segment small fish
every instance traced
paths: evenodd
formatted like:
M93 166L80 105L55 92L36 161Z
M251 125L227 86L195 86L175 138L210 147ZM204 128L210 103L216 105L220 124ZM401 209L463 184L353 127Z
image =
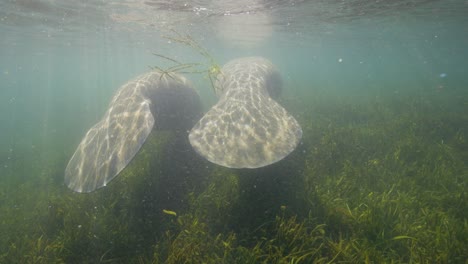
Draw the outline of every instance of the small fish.
M169 210L163 209L163 213L170 215L177 216L177 213L173 211Z
M441 78L443 78L447 77L447 74L446 73L442 73L438 76Z

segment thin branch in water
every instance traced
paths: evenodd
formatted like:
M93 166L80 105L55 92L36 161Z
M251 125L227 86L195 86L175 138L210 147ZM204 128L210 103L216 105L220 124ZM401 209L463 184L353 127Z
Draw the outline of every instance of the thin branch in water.
M181 63L180 62L176 60L160 54L155 53L151 53L154 55L161 58L168 60L177 64L183 64Z

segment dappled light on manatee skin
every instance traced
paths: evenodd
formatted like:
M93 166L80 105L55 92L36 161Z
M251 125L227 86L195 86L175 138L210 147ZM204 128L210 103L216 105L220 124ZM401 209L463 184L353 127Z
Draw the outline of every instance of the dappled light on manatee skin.
M174 73L165 73L156 70L139 76L121 87L114 96L104 117L88 131L70 160L65 171L65 184L71 189L77 192L90 192L106 185L126 167L142 146L153 128L162 129L172 129L187 130L192 126L201 109L199 96L187 79Z
M298 122L281 106L273 99L280 94L282 81L278 71L269 60L259 57L247 57L233 60L224 65L217 77L215 84L215 90L219 100L203 117L194 127L189 134L189 139L192 146L201 156L216 164L232 168L256 168L266 166L282 159L294 150L302 137L302 129Z

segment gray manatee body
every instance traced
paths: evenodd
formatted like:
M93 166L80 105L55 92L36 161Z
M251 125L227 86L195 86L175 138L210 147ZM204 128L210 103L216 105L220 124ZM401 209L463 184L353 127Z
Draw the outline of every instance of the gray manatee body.
M281 92L282 81L278 71L270 61L261 57L247 57L233 60L224 65L217 77L215 84L215 90L220 100L210 109L192 129L189 135L189 139L192 146L201 156L216 164L232 168L257 168L274 163L282 159L294 150L302 137L302 130L298 122L281 106L274 100Z
M65 172L65 184L71 189L77 192L90 192L106 185L124 169L138 152L153 129L185 131L192 128L189 135L190 144L201 156L218 165L233 168L256 168L269 165L283 159L296 148L302 136L302 130L297 121L281 106L274 99L281 93L282 81L279 73L271 62L261 57L249 57L233 60L224 65L215 82L215 91L220 100L200 119L201 107L200 98L187 79L182 76L172 73L170 75L155 71L141 75L125 84L116 92L103 118L87 132L67 165Z
M157 71L153 71L148 73L141 75L125 84L118 90L112 99L109 108L102 119L87 132L67 165L65 172L65 184L71 189L77 192L90 192L106 185L123 170L137 153L153 129L189 130L200 116L201 106L199 96L185 77L175 74L163 74Z

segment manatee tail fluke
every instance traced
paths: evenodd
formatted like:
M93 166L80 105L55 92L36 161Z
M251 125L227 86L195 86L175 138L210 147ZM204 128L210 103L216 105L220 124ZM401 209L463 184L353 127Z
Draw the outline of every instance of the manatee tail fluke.
M114 96L104 117L88 131L70 160L65 171L65 184L71 189L77 192L90 192L106 185L124 169L141 148L154 126L166 128L175 123L179 126L186 121L182 120L200 110L198 95L183 77L173 74L169 77L158 71L154 71L142 75L122 86Z
M203 117L194 127L189 134L189 139L192 146L198 153L213 163L232 168L258 168L274 163L282 159L294 150L302 137L302 130L298 122L281 106L270 96L279 94L281 87L281 78L272 63L265 59L256 57L238 59L227 63L221 70L215 88L220 99Z

